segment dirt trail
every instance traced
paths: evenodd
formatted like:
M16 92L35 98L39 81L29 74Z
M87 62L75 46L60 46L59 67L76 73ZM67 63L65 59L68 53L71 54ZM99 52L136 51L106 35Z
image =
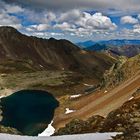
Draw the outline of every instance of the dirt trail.
M97 92L90 95L82 98L74 103L71 107L71 109L78 110L75 112L70 114L64 115L66 114L62 114L60 115L55 117L54 121L54 125L56 129L62 127L72 119L75 118L84 119L88 118L93 115L97 115L105 116L110 112L115 109L119 107L125 102L130 99L130 98L135 90L140 87L140 73L137 73L135 76L124 82L120 85L110 91L106 93L104 93L104 91Z

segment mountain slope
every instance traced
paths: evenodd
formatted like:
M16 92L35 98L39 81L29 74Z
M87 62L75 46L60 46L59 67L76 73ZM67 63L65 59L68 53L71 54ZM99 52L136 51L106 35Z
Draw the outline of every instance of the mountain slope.
M136 55L140 54L140 40L111 40L107 41L102 41L91 43L91 41L90 41L85 42L77 44L78 46L82 45L85 50L98 51L105 51L109 53L114 56L114 55L121 56L132 57ZM85 45L88 44L88 43L89 42L89 44L90 45Z
M22 34L20 33L15 29L11 27L0 27L0 71L4 68L5 64L8 72L9 65L13 67L13 69L15 64L19 64L17 69L13 70L22 69L24 68L19 68L21 62L24 67L27 67L24 69L39 70L68 70L82 72L91 73L95 73L95 71L97 71L96 76L101 74L113 64L115 60L108 56L108 55L101 53L96 53L82 50L75 45L69 41L65 40L57 40L53 38L47 39L43 39L34 37L30 37Z
M114 46L108 46L104 44L97 43L89 47L84 48L85 50L89 50L94 51L103 52L103 51L107 52L113 56L124 56L129 57L127 58L134 57L136 55L140 54L140 45L130 45Z
M112 54L115 54L119 56L125 56L131 58L129 57L134 57L136 55L140 54L140 45L124 45L126 46L116 47L111 47L107 49L108 52Z
M115 86L120 84L122 82L128 79L139 72L140 70L140 54L128 59L125 57L121 57L117 60L119 61L111 67L110 70L109 70L104 73L102 84L104 85L101 85L107 87L105 88L111 87L115 87Z
M110 70L106 72L104 76L104 80L102 84L103 89L100 90L92 93L90 95L84 96L80 98L75 101L73 101L73 104L69 106L69 108L76 111L70 114L66 115L61 115L56 117L54 123L55 121L55 128L59 128L63 126L68 122L72 120L72 118L74 119L78 118L79 119L85 119L90 117L93 115L98 115L105 116L114 109L120 107L123 103L131 98L134 91L138 89L140 85L140 55L135 56L129 59L122 57L118 61L118 63L114 64Z
M102 44L104 45L102 45L98 43L97 43L93 45L85 48L85 50L98 51L103 51L107 49L108 47L109 46Z
M108 132L119 132L121 133L114 138L116 140L139 140L140 138L140 90L139 88L136 92L137 94L135 95L135 91L133 95L133 96L120 107L112 111L108 114L106 118L99 116L100 115L90 117L86 120L81 120L77 119L73 120L69 123L63 128L61 128L54 134L57 135L65 135L89 133Z
M56 116L54 120L54 124L55 128L59 128L63 127L69 122L73 119L82 119L84 120L94 115L96 115L107 116L112 110L116 109L121 106L124 102L131 98L132 95L134 91L138 89L140 85L139 83L140 79L140 77L139 72L138 74L134 76L128 80L124 82L120 85L115 87L116 88L109 90L106 94L105 90L98 91L86 96L84 96L76 100L75 103L73 100L73 104L68 107L71 109L76 110L76 111L70 114L64 115L66 114L61 114Z
M95 44L97 42L93 42L92 40L88 40L90 41L80 42L75 44L82 48L90 47L91 46Z

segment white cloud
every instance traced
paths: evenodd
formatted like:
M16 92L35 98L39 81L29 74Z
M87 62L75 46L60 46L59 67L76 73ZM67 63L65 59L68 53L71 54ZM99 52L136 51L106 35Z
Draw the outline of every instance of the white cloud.
M1 12L0 15L0 26L11 26L17 28L15 29L20 29L22 26L19 19L18 20L15 16L11 16L4 12Z
M99 13L91 14L86 12L82 12L78 10L73 10L69 11L60 15L60 18L58 18L58 23L53 27L58 28L64 31L70 32L70 34L73 33L72 35L83 36L90 36L94 33L106 31L108 30L109 31L115 30L117 27L117 25L111 21L111 19L109 17L105 16L101 13Z
M89 16L91 17L87 19L86 24L88 26L94 28L92 29L96 29L99 30L97 29L102 30L114 30L118 27L117 26L114 22L113 24L111 20L109 17L102 15L102 13L94 13L96 14Z
M140 24L136 24L138 25L134 25L133 30L134 33L140 33Z
M139 13L138 18L140 21L140 15Z
M56 19L56 15L52 12L48 12L46 16L46 18L50 21L55 21Z
M68 21L70 22L71 20L72 22L79 19L81 16L81 12L78 10L75 9L71 10L67 12L61 14L59 19L57 20L61 22Z
M132 13L136 11L136 12L140 12L140 7L139 9L140 3L140 1L138 0L116 0L118 1L112 0L30 0L30 3L29 0L13 0L15 1L7 0L2 0L4 1L12 3L21 4L19 5L24 5L26 7L31 8L36 10L37 9L43 9L41 10L48 9L54 11L58 11L69 10L74 8L77 9L82 9L87 10L93 9L97 11L101 10L105 10L106 11L110 9L115 9L112 11L119 10L117 11L121 10L122 12L122 13L127 11L132 12Z
M6 6L5 4L5 8L7 12L8 13L15 13L24 12L24 9L17 5L11 5L7 4Z
M53 27L63 30L70 28L70 25L66 22L61 23L63 24L57 24Z
M36 31L44 31L48 29L49 27L49 25L47 24L37 24L39 25L34 24L36 25L31 25L26 28L27 31L33 31L31 32Z
M41 24L37 25L37 30L39 31L43 31L48 29L50 27L46 24Z
M63 31L74 31L75 27L76 26L72 24L72 25L66 22L61 23L63 24L56 24L54 27L54 28L59 29Z
M12 26L18 29L21 29L22 32L40 37L47 38L53 36L57 38L69 38L69 36L74 38L85 38L89 39L90 38L95 40L99 39L103 40L104 39L127 38L134 38L139 37L140 31L140 14L135 18L130 14L137 12L140 3L133 0L128 0L125 6L123 4L127 0L120 0L116 1L112 0L85 0L87 1L81 0L56 0L47 1L45 0L36 0L31 2L33 7L27 7L22 5L14 5L14 3L8 4L5 3L0 0L0 26L6 25L7 26ZM120 20L122 24L130 24L134 25L132 29L124 29L126 25L118 27L111 19L108 15L108 10L111 15L117 14L115 15L124 16ZM18 0L20 4L21 3L29 4L27 0L22 2ZM87 11L91 11L90 9L101 12L93 13ZM34 8L41 6L41 11L37 9L35 12ZM54 7L56 6L55 10L51 10L51 6ZM128 9L132 9L132 13L127 11ZM25 18L18 19L21 15ZM28 25L28 26L23 24L23 20ZM109 8L115 9L110 12ZM59 7L64 6L64 9ZM86 8L88 10L82 10ZM16 14L10 14L14 12ZM66 7L63 5L67 4ZM76 7L73 6L75 3ZM131 7L129 6L131 2ZM126 14L130 16L125 16ZM25 26L23 28L22 24ZM18 16L15 15L20 15Z
M138 23L138 19L135 18L131 16L125 16L121 18L121 23L124 24L137 24Z
M33 31L35 32L27 32L26 34L30 36L30 35L39 37L44 38L56 37L60 39L65 36L64 35L63 33L53 32L41 32L35 31L37 32Z
M50 35L53 36L63 36L64 34L63 33L51 32Z
M11 5L11 6L8 4L3 3L5 2L0 1L0 26L11 26L17 29L21 29L22 27L22 25L20 19L19 19L15 16L8 14L11 13L16 13L20 11L20 12L23 11L22 8L21 8L18 6Z

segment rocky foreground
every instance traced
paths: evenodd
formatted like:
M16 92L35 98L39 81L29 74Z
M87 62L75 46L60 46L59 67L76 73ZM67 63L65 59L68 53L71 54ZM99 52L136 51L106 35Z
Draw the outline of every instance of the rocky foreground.
M105 118L104 118L100 116L94 116L85 121L76 119L72 121L63 128L59 129L58 132L55 133L55 135L59 135L76 134L88 133L103 132L121 132L124 134L119 135L114 138L116 140L139 140L140 138L140 89L139 89L135 92L134 92L133 96L130 100L125 103L119 108L113 111Z

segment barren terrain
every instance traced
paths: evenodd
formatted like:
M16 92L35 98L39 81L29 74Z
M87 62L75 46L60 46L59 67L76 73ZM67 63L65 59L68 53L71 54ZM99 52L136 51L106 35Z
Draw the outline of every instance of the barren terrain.
M94 115L98 115L105 116L110 112L115 109L116 109L122 105L125 102L131 98L133 93L140 87L140 74L139 72L131 78L126 81L122 83L118 86L113 89L106 92L104 91L106 90L102 90L86 96L84 96L75 101L73 101L72 105L69 106L70 109L76 110L77 111L70 114L65 115L65 114L56 115L55 119L54 120L54 124L55 128L59 128L64 126L64 125L70 121L75 118L82 119L86 119Z

